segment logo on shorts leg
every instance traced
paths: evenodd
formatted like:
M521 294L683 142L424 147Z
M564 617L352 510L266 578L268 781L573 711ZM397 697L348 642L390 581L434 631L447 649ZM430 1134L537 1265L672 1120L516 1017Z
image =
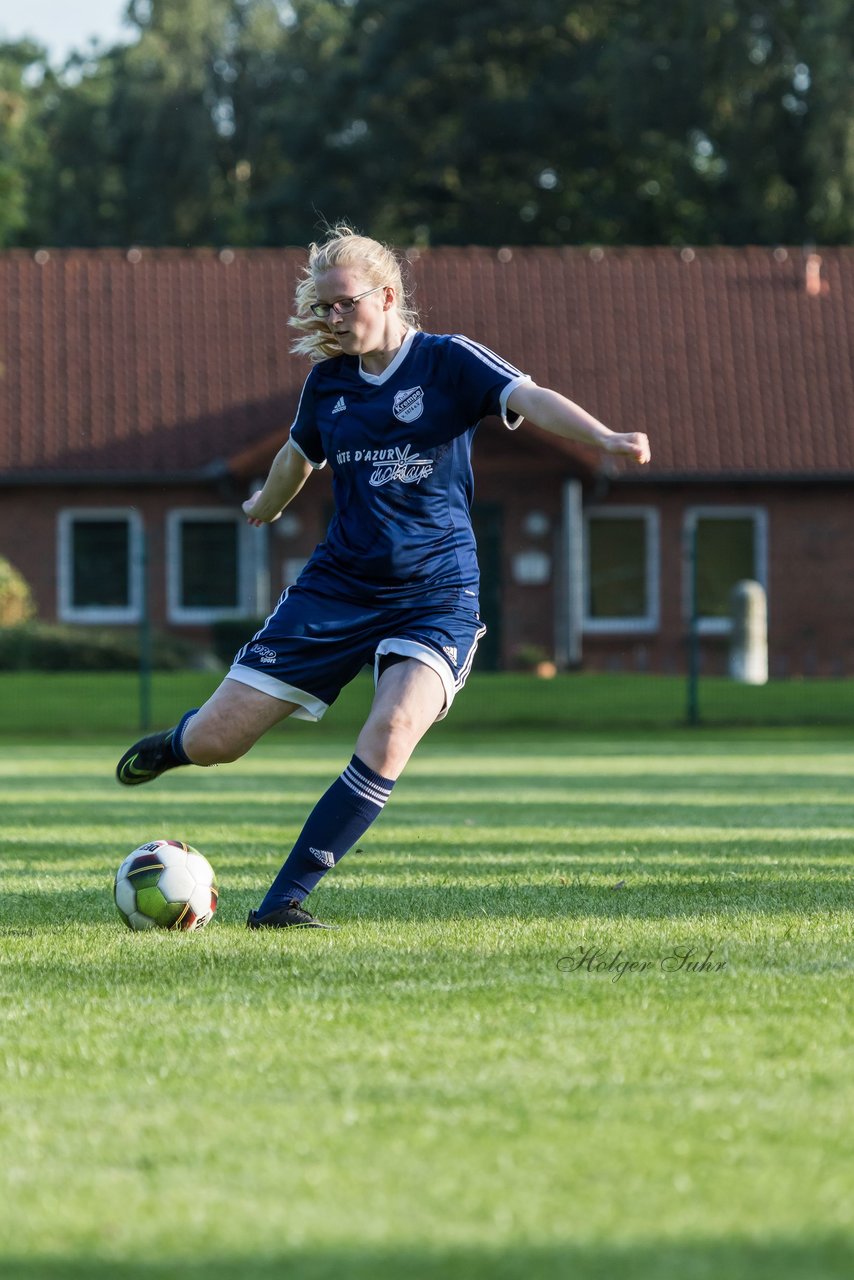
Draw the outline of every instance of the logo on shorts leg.
M424 394L421 386L410 389L396 392L393 403L393 414L399 420L406 423L410 423L418 419L423 414L423 402Z
M445 645L443 647L443 651L453 664L456 666L458 662L458 652L456 646Z
M250 648L249 652L258 654L261 664L273 664L276 660L276 652L273 650L261 644L253 644Z

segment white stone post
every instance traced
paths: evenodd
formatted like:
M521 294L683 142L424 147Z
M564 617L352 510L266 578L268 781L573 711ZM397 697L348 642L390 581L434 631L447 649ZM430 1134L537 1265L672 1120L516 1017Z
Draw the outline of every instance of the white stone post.
M729 673L731 678L745 684L762 685L768 682L767 604L765 590L757 581L743 580L736 583L732 591L732 631L729 661Z

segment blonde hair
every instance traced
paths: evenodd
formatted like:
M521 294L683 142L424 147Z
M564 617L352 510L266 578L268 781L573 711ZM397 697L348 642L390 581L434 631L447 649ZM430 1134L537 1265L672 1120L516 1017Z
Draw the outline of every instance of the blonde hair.
M315 317L309 309L317 299L315 279L318 275L335 267L358 268L372 285L388 285L394 287L397 309L401 320L407 327L418 328L418 315L407 295L400 260L393 250L386 245L358 233L344 222L327 228L326 239L320 243L313 243L309 246L307 263L295 289L295 313L288 322L300 332L290 347L293 352L307 355L313 363L342 354L342 349L326 322Z

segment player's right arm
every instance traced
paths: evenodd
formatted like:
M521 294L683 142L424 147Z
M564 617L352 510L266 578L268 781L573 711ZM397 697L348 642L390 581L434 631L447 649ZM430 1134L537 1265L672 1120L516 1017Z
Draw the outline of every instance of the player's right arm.
M307 460L288 439L274 459L264 486L241 505L250 525L256 527L275 521L304 485L313 468Z

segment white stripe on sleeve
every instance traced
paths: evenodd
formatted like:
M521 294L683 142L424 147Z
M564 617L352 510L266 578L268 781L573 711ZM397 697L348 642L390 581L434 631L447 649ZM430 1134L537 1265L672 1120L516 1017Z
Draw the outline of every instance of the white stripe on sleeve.
M486 347L472 340L461 335L454 335L451 340L464 348L477 357L485 364L497 372L509 377L524 377L520 370Z

